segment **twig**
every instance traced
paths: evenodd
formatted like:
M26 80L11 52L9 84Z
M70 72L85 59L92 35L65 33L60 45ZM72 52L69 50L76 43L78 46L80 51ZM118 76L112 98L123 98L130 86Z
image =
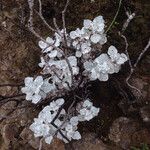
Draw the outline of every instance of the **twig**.
M20 116L24 114L25 112L25 110L24 110L19 113L11 117L9 116L0 116L0 120L9 119L15 119ZM11 115L13 113L16 108L15 108L8 114Z
M56 48L54 49L61 51L59 50L62 50L57 47L49 43L43 38L34 30L33 21L33 14L34 0L28 0L29 10L30 8L30 13L28 23L28 27L31 32L38 38L47 44L48 44L47 48L50 46L54 48Z
M110 30L114 23L117 17L120 10L121 4L122 4L122 0L120 0L119 3L119 5L116 13L111 23L105 32L106 33Z
M60 30L57 24L56 19L57 18L53 18L53 22L56 29L60 36L62 37L61 31Z
M150 37L149 40L146 46L142 52L140 54L134 65L134 68L136 68L141 59L145 53L146 53L150 46Z
M0 84L0 87L10 86L11 87L17 87L24 86L23 82L22 84Z
M38 33L36 33L33 27L33 10L34 4L34 0L28 0L29 10L30 8L30 13L28 23L28 27L31 32L37 37L43 41L46 42Z
M37 15L38 13L38 15L46 26L52 31L55 32L58 30L56 30L49 25L45 19L42 14L41 14L35 10L34 10Z
M139 62L144 53L146 52L150 45L150 41L149 39L149 43L139 56L135 64L133 65L132 65L130 57L128 50L128 46L129 46L127 39L123 34L123 33L127 28L130 22L134 19L135 15L135 13L132 13L132 14L127 11L126 10L126 14L128 18L127 19L123 25L121 33L120 31L119 34L124 40L126 46L125 49L126 54L128 58L128 62L130 67L130 72L127 78L126 79L126 84L131 88L135 90L141 95L142 95L141 91L137 88L129 83L129 81L132 75L133 74L138 62Z
M52 31L56 32L56 30L49 25L43 16L42 11L42 4L41 0L37 0L39 1L39 11L38 13L35 9L35 11L39 16L46 26Z
M20 94L11 96L6 97L2 96L1 97L0 101L6 100L9 99L17 98L23 96L25 96L25 94Z
M73 102L70 106L68 110L68 113L65 118L62 124L58 127L57 126L57 130L54 135L55 135L59 132L60 134L61 130L61 126L62 128L66 122L67 121L68 121L70 114L69 112L73 105L74 105L75 101L73 101ZM69 141L69 140L64 134L63 138L64 136L67 141ZM53 125L55 123L50 123ZM67 140L67 139L68 139L68 140Z
M129 81L134 71L134 68L131 62L131 61L128 51L128 44L129 46L127 39L124 35L119 32L119 35L124 39L126 47L125 46L125 51L128 58L128 62L130 67L130 72L127 78L126 79L126 84L131 88L135 90L141 95L142 95L140 90L134 86L129 83Z
M41 0L38 0L39 4L39 14L42 15L42 4Z
M57 131L61 134L61 136L69 142L71 141L60 131L62 130ZM51 123L54 127L58 129L58 127L53 123Z
M40 140L39 149L37 150L42 150L42 143L44 139L45 138L41 138Z
M115 78L114 79L114 85L119 92L121 96L125 99L129 100L127 93L125 92L121 86L120 82ZM119 91L118 89L119 87ZM118 88L117 89L117 87L118 87Z
M30 14L28 22L28 27L31 32L38 38L44 42L48 44L48 46L51 46L56 49L60 51L61 51L61 49L57 47L53 46L55 45L50 44L45 40L36 32L35 31L33 27L33 14L34 0L28 0L29 7L30 11ZM73 82L73 72L70 64L67 57L66 58L65 54L62 55L64 56L69 68L71 75L72 82L71 80L72 84ZM60 35L61 36L62 36L61 32L57 24L56 19L57 18L53 18L53 20L55 27L57 31ZM65 13L69 2L68 0L64 9L63 13ZM40 3L40 10L42 9L41 2Z
M126 21L123 25L122 29L122 33L125 31L129 24L134 18L135 17L135 13L132 13L132 14L127 11L126 12L127 17L128 17Z
M59 109L56 115L51 122L51 124L53 124L60 114L63 108L63 104Z
M66 3L66 4L63 11L62 12L62 16L63 28L64 32L63 30L65 44L67 47L67 33L66 29L65 16L66 11L69 4L69 1L71 0L67 0Z
M133 70L133 68L129 54L128 49L129 44L128 43L127 39L123 34L119 33L120 36L124 39L125 45L125 51L128 58L128 60L131 71Z
M133 89L134 89L140 93L140 96L142 94L141 91L134 86L132 86L129 82L129 81L137 66L144 54L146 53L150 46L150 38L145 48L144 49L139 55L135 63L133 64L135 65L132 65L130 57L128 51L128 45L127 38L122 34L119 35L124 39L126 46L125 51L129 60L130 71L129 75L126 79L126 82L129 87Z
M65 55L65 60L68 65L70 73L71 73L71 80L72 86L74 82L73 77L73 71L70 63L67 57Z

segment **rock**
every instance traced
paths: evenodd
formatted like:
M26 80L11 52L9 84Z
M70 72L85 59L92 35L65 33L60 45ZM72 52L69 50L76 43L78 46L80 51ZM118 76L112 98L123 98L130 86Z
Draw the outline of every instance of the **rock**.
M118 147L110 146L109 146L105 144L99 139L98 139L94 133L86 133L88 134L84 134L83 133L82 138L81 140L72 142L72 146L71 144L68 144L66 150L74 149L75 150L115 150L113 149L118 150L120 149Z
M17 136L18 131L16 127L13 125L8 124L4 125L4 126L2 130L2 133L1 133L6 147L8 147L10 143L10 142L14 141L15 137L16 134Z
M111 128L110 129L109 139L114 142L117 146L119 146L124 149L126 150L128 149L132 146L140 146L141 143L145 143L149 144L150 142L150 135L149 131L141 126L137 121L124 117L119 117L121 118L116 119L113 123Z
M7 115L13 111L17 105L18 104L14 101L10 101L4 104L0 107L0 120L7 117Z
M131 144L133 146L141 146L139 145L143 143L150 144L150 131L149 133L148 129L142 129L138 131L137 130L134 134L133 132Z
M32 133L31 130L27 129L29 128L24 128L20 134L20 136L25 142L29 141L32 137Z
M149 102L150 100L149 94L150 88L149 84L150 86L149 81L150 83L149 78L139 77L141 78L132 78L131 80L131 84L140 90L143 98L146 102L146 104L148 100ZM137 97L139 97L140 96L138 92L137 94L137 91L133 90L134 95Z
M150 105L146 106L145 106L140 109L140 113L141 117L142 118L144 122L149 123L150 123Z
M37 116L38 112L36 109L34 109L32 105L28 105L28 103L29 102L25 101L26 103L18 105L18 106L9 116L9 118L7 118L7 122L11 122L14 121L17 125L19 127L24 127L32 123L33 119Z
M20 136L23 140L25 143L27 142L30 146L31 145L34 149L38 149L40 144L40 138L35 138L32 131L27 128L24 128L20 135ZM43 140L42 146L42 150L65 150L65 148L64 143L57 139L54 139L52 143L50 145L45 143Z
M29 106L27 102L22 103L18 104L14 101L9 101L1 106L0 109L0 116L2 121L0 123L0 141L3 141L1 145L0 146L0 150L7 150L11 148L11 149L22 150L26 150L26 147L30 147L29 143L27 146L25 142L24 143L25 146L22 147L21 145L23 145L23 141L19 139L18 138L23 127L27 126L31 123L33 119L37 114L37 110L30 106L33 106L31 105ZM32 150L32 148L29 149Z
M0 95L5 96L9 96L16 95L18 89L16 88L18 87L5 86L4 87L0 87Z

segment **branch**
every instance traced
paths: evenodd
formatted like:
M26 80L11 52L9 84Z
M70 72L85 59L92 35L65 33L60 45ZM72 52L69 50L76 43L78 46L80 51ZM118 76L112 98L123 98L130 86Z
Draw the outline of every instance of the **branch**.
M38 0L39 4L39 13L42 17L42 4L41 0Z
M136 61L134 65L134 68L136 68L139 62L142 58L145 53L146 53L150 46L150 37L149 40L146 46L143 51L142 51L138 57L138 59Z
M134 86L129 83L129 81L134 71L134 68L131 62L131 61L128 51L128 44L129 46L127 39L123 34L119 33L122 38L124 39L126 47L125 46L125 51L128 58L128 62L130 67L130 72L127 78L126 79L126 84L131 88L135 90L141 95L142 95L140 90Z
M40 140L39 149L37 150L42 150L42 143L44 139L45 138L41 138Z
M62 130L57 131L61 134L61 136L69 142L71 141L60 131ZM58 125L57 127L54 123L51 123L54 127L58 129Z
M4 100L17 98L23 96L25 96L25 94L17 94L19 95L7 96L7 97L0 95L0 99L1 97L0 101L3 101Z
M43 22L51 31L56 32L57 32L57 30L53 28L49 25L45 19L42 14L41 14L35 10L34 10L36 14L40 17Z
M67 0L66 3L66 4L63 11L62 12L62 17L63 27L64 33L63 31L64 36L64 40L67 47L67 33L66 29L65 16L66 11L70 1L71 0Z
M57 18L53 18L53 22L56 29L59 35L62 37L62 35L60 30L57 24L56 19Z
M33 10L34 4L34 0L28 0L29 10L30 8L30 13L28 23L28 27L31 32L38 38L47 44L48 44L47 48L50 46L54 48L56 48L54 49L61 51L59 50L62 50L57 47L49 43L42 37L34 30L33 19L33 12L34 8Z
M39 4L39 11L38 13L35 9L35 11L39 16L46 26L52 31L56 32L56 30L49 25L43 16L42 11L42 4L41 0L38 0Z
M122 29L122 33L126 30L129 24L134 18L136 14L134 13L132 13L132 14L125 9L127 17L129 17L127 19L123 25Z

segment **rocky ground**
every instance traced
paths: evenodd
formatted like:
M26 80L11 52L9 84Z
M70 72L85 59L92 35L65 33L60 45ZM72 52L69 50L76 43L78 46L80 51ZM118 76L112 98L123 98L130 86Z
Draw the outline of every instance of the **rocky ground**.
M125 85L124 81L127 74L127 66L124 67L118 76L114 76L106 83L98 83L96 82L92 84L92 95L94 99L94 103L101 108L100 114L90 122L81 124L79 128L82 134L82 140L73 142L66 145L57 139L50 145L43 143L43 150L69 150L73 149L78 150L126 150L130 149L135 150L148 150L148 146L150 145L150 72L149 68L150 64L150 51L148 51L140 63L131 80L132 85L136 86L143 94L139 98L139 94ZM40 50L37 45L37 40L27 29L28 8L26 0L1 0L0 3L0 84L21 84L25 76L32 76L37 74L41 71L37 66L40 56ZM31 150L38 149L40 140L37 138L35 139L32 132L28 128L34 117L36 117L41 107L37 107L21 99L17 101L7 99L4 103L0 101L0 150ZM130 10L136 12L136 16L132 23L129 26L126 32L126 36L129 42L129 51L133 62L135 61L138 55L147 43L150 33L149 29L150 23L150 15L149 11L150 7L150 3L146 0L125 0L115 24L108 34L108 45L112 44L124 51L124 43L118 35L117 32L121 29L122 25L126 18L123 7L124 6ZM91 19L98 15L103 15L107 25L109 25L117 9L118 5L117 0L97 0L91 3L90 0L73 0L68 9L66 19L68 30L71 30L78 26L81 27L83 19L87 18ZM44 0L43 12L45 17L50 24L53 16L55 15L58 20L58 22L61 26L60 10L64 7L64 1ZM0 95L5 96L10 96L18 93L18 88L7 86L5 87L0 87ZM36 18L35 26L37 31L45 36L51 34L42 24L40 20ZM126 98L124 98L124 94L128 94Z

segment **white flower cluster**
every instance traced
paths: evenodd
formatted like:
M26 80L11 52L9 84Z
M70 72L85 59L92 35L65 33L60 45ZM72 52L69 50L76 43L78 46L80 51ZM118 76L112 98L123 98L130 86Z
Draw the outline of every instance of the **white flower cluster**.
M118 73L122 65L128 60L127 56L123 53L120 54L114 46L110 46L107 53L103 53L99 54L101 51L102 45L106 43L107 39L106 35L104 31L105 24L104 20L102 16L98 16L93 20L85 19L83 25L81 29L77 28L76 30L71 32L67 34L65 30L57 31L53 37L48 37L44 40L39 41L39 46L42 50L42 54L41 61L39 65L42 69L42 73L45 77L39 76L35 77L37 78L29 77L25 78L25 87L22 88L22 92L26 94L26 100L31 101L36 104L47 97L52 97L56 98L63 95L66 91L79 89L84 87L84 81L90 81L98 79L101 81L107 81L109 77L109 74ZM88 121L97 116L100 110L99 108L94 107L92 102L88 99L83 102L82 101L77 104L73 110L75 112L69 113L71 114L66 113L65 109L62 109L64 103L65 103L64 99L60 98L52 102L47 106L39 113L38 118L34 118L34 123L29 127L34 133L35 137L44 137L46 143L50 144L54 136L64 141L64 142L68 142L74 139L78 140L82 137L78 131L78 123L82 121ZM59 110L60 112L58 116ZM74 116L72 115L77 114Z
M81 139L81 135L80 134L78 130L77 132L78 126L77 128L79 121L91 120L94 117L98 115L99 111L99 108L94 107L92 103L92 102L89 101L89 99L85 100L82 104L78 104L80 105L80 110L79 107L78 115L73 117L69 118L69 114L67 118L66 110L62 109L58 116L54 121L52 124L52 122L53 120L64 103L64 99L60 98L55 101L51 102L50 105L47 106L39 113L38 118L36 118L35 117L34 122L30 127L30 129L34 132L34 136L37 137L44 137L46 143L50 144L55 136L60 139L67 143L73 139L77 140Z
M47 36L46 41L41 41L43 40L39 41L39 46L42 50L43 53L47 53L50 58L53 58L57 56L57 57L61 57L62 56L60 51L58 51L57 46L58 48L61 44L62 40L62 36L64 31L62 30L60 34L60 35L57 33L54 34L54 38L48 37Z
M118 73L122 64L123 64L128 60L127 56L123 53L119 54L117 50L114 46L110 46L107 53L109 54L104 53L99 56L93 61L87 61L84 63L84 67L86 71L85 71L88 75L90 79L90 80L94 80L99 79L101 81L107 81L109 77L108 74Z
M84 21L82 29L77 28L75 31L71 31L70 33L70 37L73 41L72 44L73 46L76 50L76 57L81 57L83 55L88 53L92 51L92 44L98 44L102 45L107 42L106 34L104 34L104 26L105 26L103 17L102 16L98 16L92 21L87 19L85 20Z
M37 103L42 99L46 98L46 94L50 92L51 91L55 90L56 86L55 88L55 85L49 83L49 80L47 79L44 80L42 76L37 76L33 81L33 77L29 77L25 78L24 83L25 81L25 87L22 88L21 91L26 94L26 100L31 101L33 101L31 102L35 104Z
M98 79L101 81L107 81L109 77L108 74L118 73L122 64L123 64L128 60L126 54L119 54L117 50L114 46L110 46L107 53L102 53L96 58L97 54L99 53L99 49L96 49L95 44L102 45L106 43L107 39L104 30L105 24L104 20L102 16L98 16L92 21L85 18L82 29L77 28L75 31L72 31L68 34L66 34L67 44L68 48L74 47L75 50L71 51L69 56L64 53L63 45L64 41L64 30L55 33L53 38L47 37L45 41L39 41L39 46L44 54L41 58L41 63L38 64L42 69L42 74L50 76L48 77L50 78L42 80L42 76L38 76L33 82L33 78L29 77L25 78L25 87L21 89L23 93L26 93L26 100L32 100L32 102L36 104L36 103L45 98L47 93L52 94L57 93L53 91L59 91L64 89L69 90L73 86L72 83L80 83L76 79L81 79L76 77L80 72L80 76L85 76L89 77L89 80L94 80Z
M66 87L68 82L70 86L72 85L71 76L73 75L77 75L79 73L79 69L77 65L77 58L74 56L69 56L67 59L67 61L63 59L64 60L50 61L49 62L49 70L48 68L49 74L51 71L52 78L51 76L53 83L57 84L61 83L63 87ZM69 67L71 67L71 71L70 69ZM68 60L68 64L67 62Z
M95 117L96 116L97 116L100 110L100 108L98 108L94 107L92 102L88 99L84 101L81 106L79 106L78 110L79 114L78 117L79 121L88 121Z

